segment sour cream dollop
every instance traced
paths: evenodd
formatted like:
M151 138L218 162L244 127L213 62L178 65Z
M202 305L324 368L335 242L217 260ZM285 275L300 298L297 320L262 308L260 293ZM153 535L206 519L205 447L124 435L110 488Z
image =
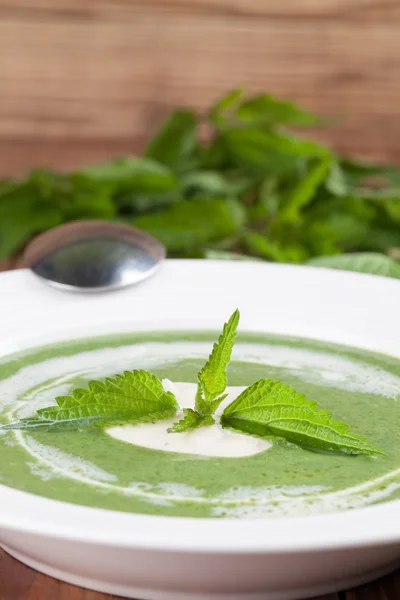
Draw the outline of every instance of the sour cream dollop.
M132 444L152 449L178 453L220 457L244 457L254 455L270 448L272 444L266 440L252 436L224 429L217 423L194 430L182 433L168 433L168 428L183 417L181 410L173 419L135 425L126 425L108 428L106 432L111 436L119 440ZM184 382L173 382L163 379L164 390L173 392L181 408L194 408L197 384ZM234 386L226 389L227 397L221 404L216 413L216 418L222 413L225 407L238 397L245 387Z

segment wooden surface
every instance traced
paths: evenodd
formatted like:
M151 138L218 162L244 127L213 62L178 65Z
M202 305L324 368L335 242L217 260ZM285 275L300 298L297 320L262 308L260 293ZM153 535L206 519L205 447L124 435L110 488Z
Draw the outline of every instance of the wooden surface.
M0 549L0 600L118 600L116 596L98 593L75 587L38 573L15 560ZM317 598L313 600L398 600L400 596L400 570L396 573L388 576L372 584L348 591Z
M395 0L257 0L0 0L0 175L19 174L29 167L42 165L68 167L141 148L145 139L170 108L178 104L203 108L214 98L234 85L247 84L251 90L267 90L293 99L321 113L338 115L344 122L322 136L340 150L384 158L400 159L400 120L397 115L400 104L400 3Z

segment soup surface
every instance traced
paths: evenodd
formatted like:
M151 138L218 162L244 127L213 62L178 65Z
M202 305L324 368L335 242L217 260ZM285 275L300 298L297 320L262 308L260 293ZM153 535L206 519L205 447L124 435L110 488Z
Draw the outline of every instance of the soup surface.
M352 431L367 438L370 443L385 450L386 456L352 456L312 452L274 436L262 439L220 429L217 425L182 434L167 434L169 422L95 430L54 432L48 431L9 431L0 435L0 483L20 490L63 501L107 509L167 516L252 518L310 514L355 508L400 497L400 360L360 350L307 340L243 333L238 335L228 372L230 401L245 387L262 378L276 379L289 384L333 413L334 417L349 424ZM174 390L180 403L189 407L194 400L196 377L207 358L218 332L152 332L98 337L55 344L4 357L0 360L0 419L3 424L31 415L40 407L52 405L56 396L68 394L74 387L86 387L89 380L102 378L131 369L143 368L168 381L163 384Z

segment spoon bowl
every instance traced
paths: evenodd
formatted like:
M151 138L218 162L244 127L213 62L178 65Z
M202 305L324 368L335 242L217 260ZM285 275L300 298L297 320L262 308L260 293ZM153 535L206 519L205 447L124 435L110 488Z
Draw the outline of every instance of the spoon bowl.
M67 291L98 292L118 289L135 284L151 276L165 259L165 247L149 234L125 224L98 220L87 220L68 223L52 229L36 237L28 246L24 254L24 263L35 275L48 284Z

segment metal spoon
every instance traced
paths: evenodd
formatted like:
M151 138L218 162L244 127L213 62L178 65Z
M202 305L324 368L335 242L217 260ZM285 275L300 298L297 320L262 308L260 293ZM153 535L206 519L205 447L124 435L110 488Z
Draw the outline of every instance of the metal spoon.
M165 247L148 233L124 224L98 220L72 222L56 227L37 237L29 244L24 253L24 263L35 275L48 284L64 290L88 292L99 292L118 289L135 284L151 276L165 259Z

